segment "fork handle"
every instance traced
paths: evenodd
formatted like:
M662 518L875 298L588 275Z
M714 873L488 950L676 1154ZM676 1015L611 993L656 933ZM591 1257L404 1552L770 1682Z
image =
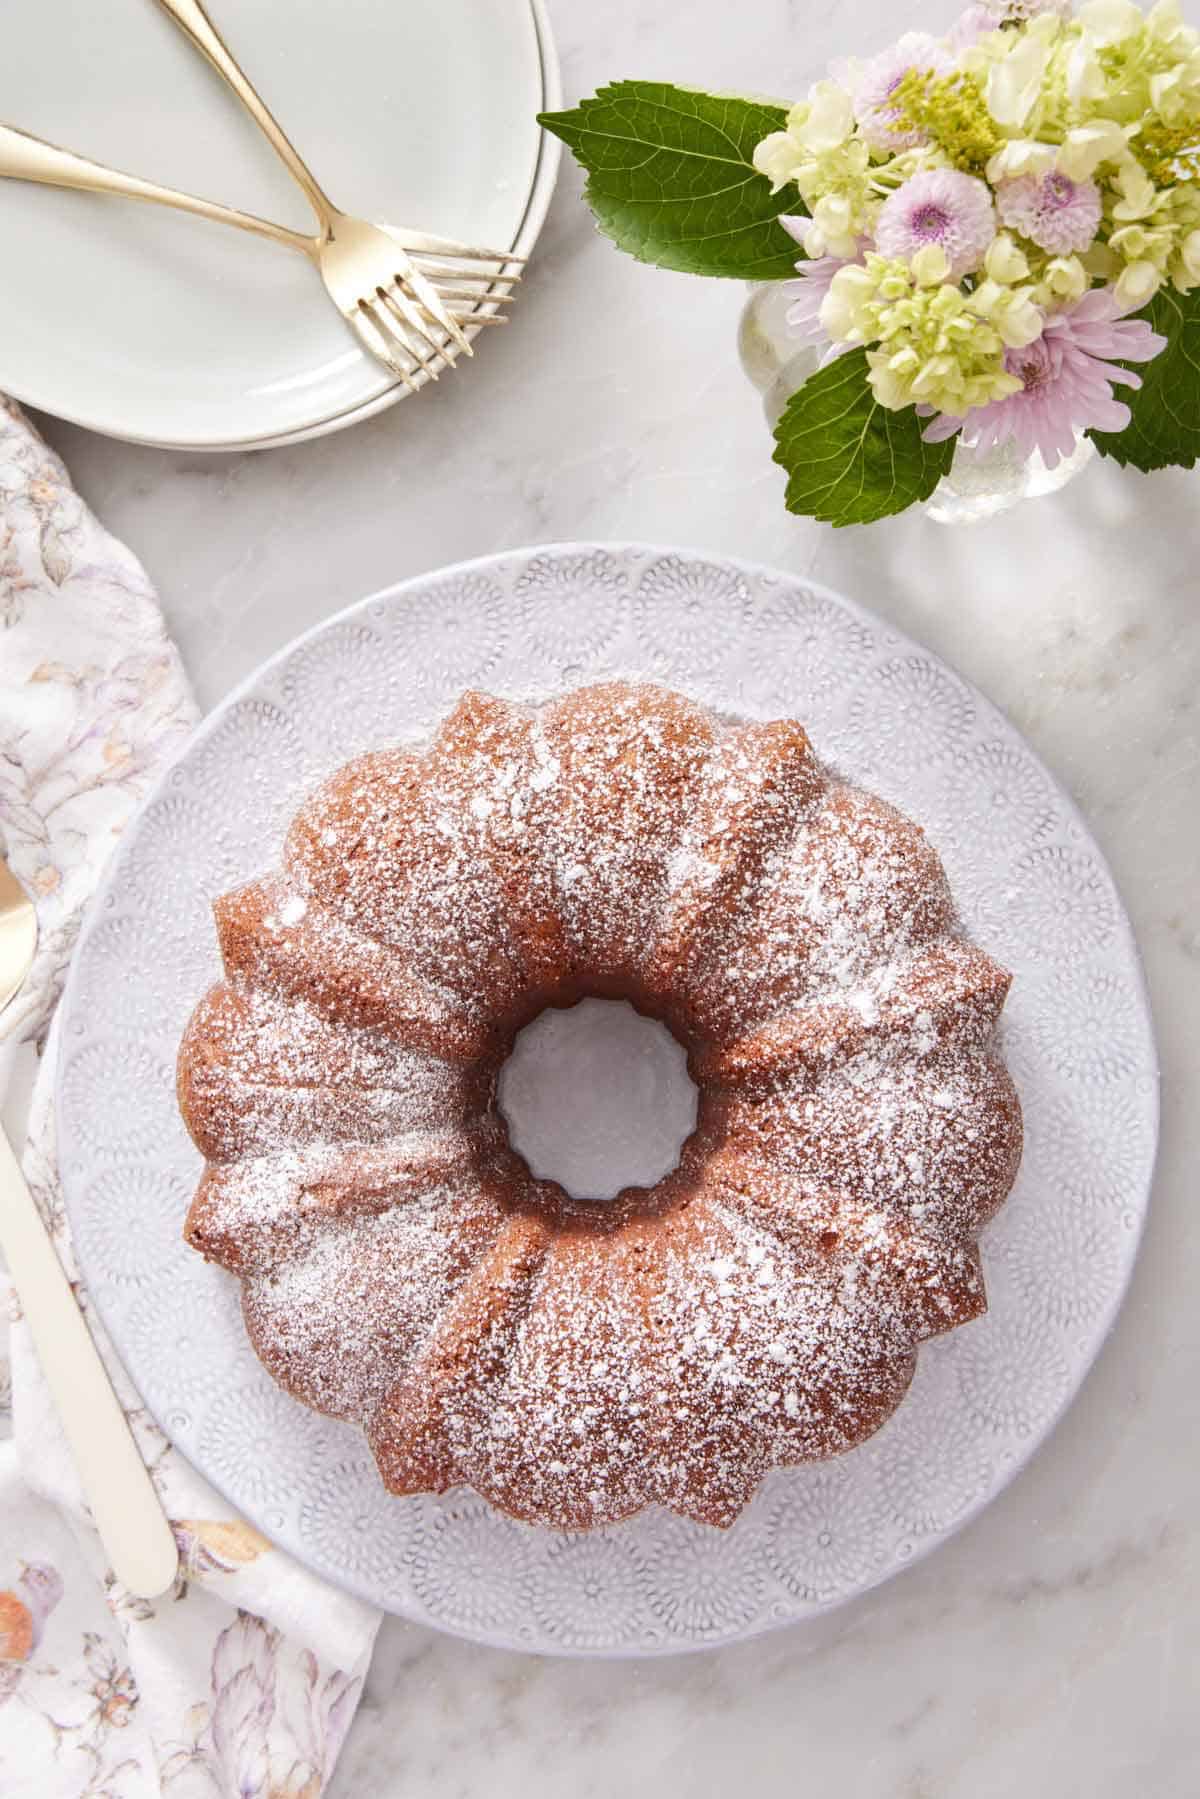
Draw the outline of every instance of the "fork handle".
M338 216L338 212L238 64L200 0L157 0L159 4L230 87L256 122L310 202L323 230L328 232Z
M317 241L275 223L107 167L8 126L0 124L0 176L58 187L147 201L194 214L264 236L313 257Z
M132 1593L149 1598L164 1592L173 1583L179 1562L175 1538L116 1395L9 1142L0 1129L0 1244L31 1330L39 1361L55 1402L98 1531L115 1575Z

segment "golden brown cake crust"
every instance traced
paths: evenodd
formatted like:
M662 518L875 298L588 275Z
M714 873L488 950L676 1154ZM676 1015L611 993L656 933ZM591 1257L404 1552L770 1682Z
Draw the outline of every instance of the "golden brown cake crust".
M905 1394L920 1341L977 1317L986 1304L976 1238L1014 1181L1021 1150L1020 1106L995 1038L1010 976L959 932L940 860L916 823L824 768L796 722L735 725L660 687L609 682L534 708L466 693L425 751L380 749L344 765L296 813L278 871L216 902L226 979L198 1005L179 1051L180 1108L208 1164L184 1229L191 1245L241 1278L248 1335L271 1375L307 1405L362 1424L388 1487L399 1494L469 1485L516 1518L575 1530L611 1522L654 1502L715 1525L730 1524L771 1468L839 1454L879 1428ZM496 1108L496 1077L516 1031L541 1009L590 995L626 998L681 1037L700 1093L698 1126L672 1176L601 1204L535 1179L510 1147Z

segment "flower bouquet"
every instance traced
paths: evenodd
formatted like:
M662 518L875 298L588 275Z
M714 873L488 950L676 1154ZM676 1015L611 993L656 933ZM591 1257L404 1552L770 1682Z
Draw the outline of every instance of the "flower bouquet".
M837 525L873 521L928 498L948 469L957 441L981 450L1006 443L1053 466L1087 434L1101 454L1143 470L1194 465L1200 450L1200 33L1183 24L1176 0L1159 0L1147 14L1126 0L978 0L944 38L911 32L879 57L837 65L792 108L654 83L621 82L542 122L565 141L588 172L587 196L602 230L633 256L678 271L790 284L789 330L820 350L820 366L791 397L776 427L776 459L788 471L788 508Z

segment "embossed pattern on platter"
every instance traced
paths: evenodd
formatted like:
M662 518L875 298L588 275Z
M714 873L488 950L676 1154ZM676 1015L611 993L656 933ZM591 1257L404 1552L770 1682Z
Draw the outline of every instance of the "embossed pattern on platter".
M816 587L728 561L608 545L518 552L377 596L290 649L208 721L128 836L82 938L68 999L59 1087L65 1192L81 1260L106 1324L148 1403L181 1446L248 1517L303 1559L389 1608L482 1640L546 1652L645 1654L732 1641L854 1596L931 1547L992 1497L1045 1436L1094 1359L1125 1288L1148 1195L1156 1128L1156 1060L1135 948L1105 866L1066 799L1014 731L952 671L863 611ZM666 680L723 711L800 717L823 755L927 824L971 933L1015 970L1005 1044L1026 1111L1027 1150L1018 1188L982 1242L992 1309L985 1318L924 1349L910 1396L878 1436L836 1464L775 1472L733 1531L722 1533L653 1512L588 1537L568 1538L513 1523L469 1493L396 1501L383 1491L357 1432L308 1412L272 1386L243 1337L234 1281L175 1248L199 1161L175 1111L173 1073L177 1037L190 1006L217 968L208 900L268 865L300 792L360 746L423 735L468 684L533 698L610 674Z

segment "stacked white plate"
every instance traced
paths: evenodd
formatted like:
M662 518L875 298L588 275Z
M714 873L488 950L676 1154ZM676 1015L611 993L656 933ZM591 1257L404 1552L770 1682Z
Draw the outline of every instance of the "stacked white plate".
M113 436L171 447L206 449L264 447L316 436L368 417L408 392L354 342L304 259L266 241L152 206L0 181L0 228L7 248L0 292L0 388L27 403ZM243 66L336 203L364 216L527 254L544 219L557 165L557 147L536 125L538 111L559 104L558 69L540 0L315 0L213 0L213 15ZM308 230L313 222L304 199L236 99L151 0L56 0L55 6L11 8L0 67L0 120L108 164Z

